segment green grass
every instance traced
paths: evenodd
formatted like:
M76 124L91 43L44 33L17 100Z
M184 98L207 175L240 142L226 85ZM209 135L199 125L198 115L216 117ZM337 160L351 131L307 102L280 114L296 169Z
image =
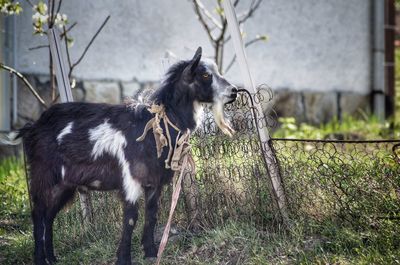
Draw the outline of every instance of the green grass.
M398 233L399 229L398 224L388 222L384 229L379 232L373 229L360 231L328 223L323 226L316 226L294 223L289 231L278 230L273 231L261 230L254 225L234 222L229 222L225 225L196 235L184 234L172 243L169 243L163 257L163 264L320 264L400 264L400 253ZM56 251L59 255L59 264L114 264L117 244L117 237L111 237L104 236L94 241L75 245L71 241L68 247L63 246L60 239L55 242ZM0 264L32 264L31 257L33 245L29 228L21 230L11 230L1 237L8 241L0 247ZM136 261L142 264L150 263L143 259L143 255L139 246L140 228L135 230L132 253Z
M29 204L27 188L27 184L26 180L22 161L13 157L0 161L0 216L24 215L28 214L29 210Z
M30 223L30 219L26 218L16 219L6 219L3 217L1 221L0 230L0 264L32 264L33 243Z
M306 123L297 123L294 117L280 118L278 120L281 125L280 128L273 133L273 137L278 138L301 139L328 139L351 140L374 140L394 138L399 140L400 136L400 131L398 130L393 132L390 127L390 122L387 121L382 123L376 117L367 115L367 114L360 112L362 118L356 118L345 114L341 121L336 118L325 124L322 124L318 126L314 126Z
M328 224L318 233L312 229L305 229L304 225L294 224L289 231L261 231L250 224L230 223L230 224L188 239L184 239L167 249L166 264L399 264L400 258L399 240L394 232L399 230L398 228L388 234L380 234L369 231L365 232L351 230Z

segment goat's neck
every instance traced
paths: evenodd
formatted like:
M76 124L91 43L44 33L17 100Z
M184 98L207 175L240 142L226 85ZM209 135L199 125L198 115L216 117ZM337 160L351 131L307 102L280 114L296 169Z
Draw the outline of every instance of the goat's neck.
M185 130L189 129L192 131L196 128L197 124L196 123L195 117L194 102L185 102L185 104L173 105L169 105L166 109L166 113L171 121L182 131L187 131Z

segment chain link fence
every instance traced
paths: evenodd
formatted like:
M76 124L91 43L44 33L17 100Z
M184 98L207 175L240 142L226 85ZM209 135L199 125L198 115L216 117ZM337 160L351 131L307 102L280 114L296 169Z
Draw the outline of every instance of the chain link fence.
M260 143L257 129L267 130L275 125L276 118L271 110L272 93L268 88L261 86L256 94L241 92L235 103L226 107L226 115L236 132L233 138L229 138L221 133L215 124L211 112L206 108L203 125L192 137L192 155L196 163L196 174L187 171L182 191L173 222L184 228L198 227L208 229L234 221L250 222L262 227L273 227L280 222L278 216L266 163L277 162L283 184L289 219L304 222L323 223L327 221L357 226L362 225L377 226L382 219L398 220L400 216L400 165L396 155L397 145L400 141L349 141L272 139L266 143ZM57 237L76 235L75 240L93 240L107 234L119 237L122 212L117 193L112 192L92 192L93 211L89 225L82 225L84 221L79 208L79 201L73 204L57 218ZM165 223L169 212L171 187L166 187L161 199L159 223ZM275 151L276 157L264 157L263 147L270 145ZM265 113L258 113L253 104L261 104Z

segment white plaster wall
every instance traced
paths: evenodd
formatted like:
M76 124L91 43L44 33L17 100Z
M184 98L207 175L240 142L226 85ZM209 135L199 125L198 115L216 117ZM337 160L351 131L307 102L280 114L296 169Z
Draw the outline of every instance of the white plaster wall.
M267 34L270 40L265 43L258 43L250 47L247 52L252 72L256 83L268 83L273 89L288 88L294 90L323 91L351 91L367 94L370 86L370 8L368 0L264 0L254 17L248 21L244 29L248 39L257 34ZM72 57L77 58L106 16L111 15L110 20L93 45L82 63L75 69L75 76L87 79L113 79L130 80L135 78L141 81L158 80L162 74L161 59L168 49L182 58L189 58L198 45L203 46L205 53L212 54L212 49L205 33L195 17L191 4L188 0L149 0L145 1L135 0L95 0L86 1L70 0L63 2L63 12L69 15L69 21L78 21L78 25L73 29L72 34L76 40L72 50ZM30 73L48 73L48 55L46 50L28 51L28 47L46 43L46 37L32 36L30 8L24 4L25 12L18 17L18 67L20 71ZM235 82L241 83L238 67L236 66L226 75ZM232 51L231 43L228 42L225 61L229 61ZM244 4L251 0L242 0Z

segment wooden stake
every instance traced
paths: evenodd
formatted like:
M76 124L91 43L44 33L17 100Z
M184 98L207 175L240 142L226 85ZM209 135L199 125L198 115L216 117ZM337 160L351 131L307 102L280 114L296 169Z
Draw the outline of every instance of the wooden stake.
M288 224L288 217L286 205L286 199L282 184L282 181L276 157L274 152L270 145L270 137L267 130L258 129L258 133L261 147L264 151L264 160L266 164L271 182L276 204L278 207L282 220L286 224ZM224 0L223 3L225 15L228 23L228 27L230 31L240 69L244 82L245 88L250 90L252 93L256 93L256 91L250 72L239 27L239 23L233 6L230 0ZM258 113L262 114L263 110L259 104L255 104Z

